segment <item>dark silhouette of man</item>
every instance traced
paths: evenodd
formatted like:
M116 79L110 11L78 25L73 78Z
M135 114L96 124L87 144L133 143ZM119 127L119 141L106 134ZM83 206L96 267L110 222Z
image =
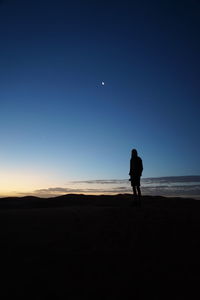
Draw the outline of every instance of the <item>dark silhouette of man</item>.
M133 189L133 193L134 199L138 200L137 201L137 204L141 205L141 197L140 182L140 178L142 174L143 168L143 166L142 159L138 156L137 151L136 149L132 149L132 151L130 163L130 171L129 173L130 177L131 185Z

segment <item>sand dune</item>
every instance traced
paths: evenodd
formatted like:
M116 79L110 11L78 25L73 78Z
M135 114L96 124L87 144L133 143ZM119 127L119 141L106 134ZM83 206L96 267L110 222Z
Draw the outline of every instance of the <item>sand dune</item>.
M123 195L107 196L67 195L49 199L43 199L35 197L11 198L0 199L0 224L1 256L5 266L1 268L4 273L4 281L3 286L7 295L18 295L25 298L29 292L29 299L43 299L52 295L57 299L71 295L75 295L78 290L82 289L83 295L94 289L106 287L113 290L113 295L117 297L118 289L115 284L125 287L131 293L135 280L150 280L154 279L175 280L200 279L199 271L200 263L199 253L200 249L200 240L199 236L200 224L200 202L192 199L172 198L146 196L142 197L142 208L132 206L132 197L128 194Z

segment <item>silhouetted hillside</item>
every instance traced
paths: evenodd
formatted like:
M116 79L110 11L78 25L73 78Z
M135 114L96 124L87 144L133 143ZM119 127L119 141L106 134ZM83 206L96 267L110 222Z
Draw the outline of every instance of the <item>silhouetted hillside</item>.
M126 207L131 205L132 201L132 194L104 195L98 195L70 194L49 198L41 198L33 196L17 197L9 197L0 199L0 209L15 209L48 208L58 207L81 206L94 206L109 207L107 206L116 207ZM181 198L179 197L173 198L158 196L142 196L142 202L145 207L151 207L152 205L161 206L165 205L174 207L175 205L182 206L194 203L197 205L200 203L193 199Z

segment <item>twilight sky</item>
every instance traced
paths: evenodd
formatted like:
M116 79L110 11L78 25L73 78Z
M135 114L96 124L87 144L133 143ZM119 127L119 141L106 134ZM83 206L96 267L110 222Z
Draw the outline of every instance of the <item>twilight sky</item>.
M130 152L132 148L136 148L143 160L144 166L143 177L194 175L200 175L200 141L199 137L200 127L199 119L200 103L200 2L195 0L181 1L118 1L79 0L75 1L15 0L1 0L0 5L0 135L1 139L0 156L0 195L8 195L19 192L26 192L38 189L65 186L68 181L78 180L114 179L128 179Z

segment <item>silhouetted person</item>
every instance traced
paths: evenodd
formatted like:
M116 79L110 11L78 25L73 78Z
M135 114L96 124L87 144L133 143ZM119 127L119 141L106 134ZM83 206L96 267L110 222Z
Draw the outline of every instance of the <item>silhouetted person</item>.
M130 163L130 172L129 172L131 184L133 189L133 195L139 205L141 204L141 197L140 182L140 178L142 174L143 168L143 166L142 159L138 156L137 151L138 150L134 149L133 148Z

